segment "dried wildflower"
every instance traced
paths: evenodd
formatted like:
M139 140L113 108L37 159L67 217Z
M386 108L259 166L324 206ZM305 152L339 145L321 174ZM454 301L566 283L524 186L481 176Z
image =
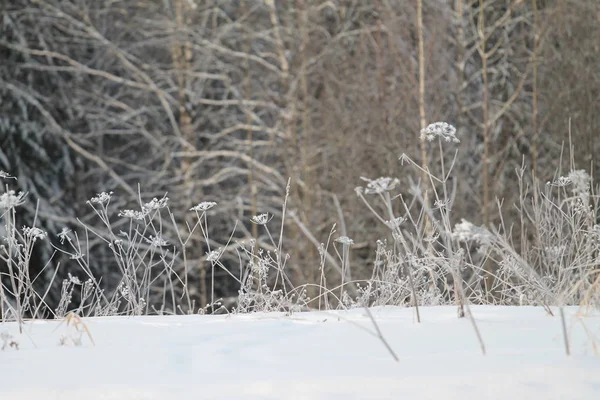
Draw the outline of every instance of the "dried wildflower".
M8 210L21 205L25 202L24 200L27 194L22 192L15 194L15 190L9 190L9 191L0 195L0 208Z
M83 259L85 256L85 254L81 253L77 252L79 253L73 254L69 257L72 260L76 260Z
M68 272L68 277L70 282L73 284L77 285L81 285L82 283L78 277L74 276L69 273Z
M402 217L397 217L397 218L385 222L386 226L393 230L397 228L406 221L406 218Z
M455 136L456 132L456 128L453 126L445 122L436 122L429 125L425 128L421 130L420 138L423 140L432 141L437 138L443 139L447 142L459 143L461 141Z
M404 153L402 153L399 158L401 165L404 165L405 162L410 162L410 157Z
M251 220L254 223L258 225L266 225L269 221L270 220L269 215L268 213L264 213L252 217Z
M61 244L65 244L64 243L65 240L70 241L69 237L69 233L71 232L68 228L64 227L63 227L60 233L57 235L60 240Z
M28 227L24 226L23 228L23 232L26 237L32 239L34 242L38 239L44 240L47 236L47 233L36 227Z
M449 199L444 199L446 200L436 200L434 203L434 207L439 209L446 208L447 208L450 202Z
M550 186L563 187L564 187L570 184L571 182L569 178L567 177L559 177L553 182L548 181L546 184Z
M491 240L491 236L489 232L485 229L474 225L470 222L462 219L460 223L456 224L453 233L452 231L452 236L459 241L474 241L482 245L486 246L490 244Z
M189 211L199 211L203 212L208 210L212 208L218 204L216 202L208 201L210 202L204 201L189 209L191 210Z
M160 247L167 246L168 242L164 240L160 234L155 237L154 238L151 234L148 239L145 239L145 241L154 247Z
M553 182L547 182L547 186L548 185L559 187L564 187L573 184L573 192L576 194L585 193L589 190L589 186L591 181L589 174L584 170L574 170L569 172L568 176L562 176L558 178Z
M91 203L98 204L105 204L109 202L112 196L113 192L109 192L103 192L99 193L96 197L92 197L90 200Z
M154 198L149 202L144 204L143 209L150 210L157 210L166 207L169 199L168 197L164 197L161 199Z
M214 250L209 253L207 253L207 260L211 262L217 262L221 255L221 252L218 250Z
M354 244L354 241L350 238L346 236L339 236L335 241L344 245L349 245L347 246Z
M397 178L385 177L381 177L374 180L369 179L361 176L361 179L368 182L365 192L367 194L378 194L392 190L399 184L399 180Z
M117 239L112 242L113 243L109 243L108 247L113 250L116 248L114 247L121 249L123 244L123 240L119 239Z
M137 220L142 220L148 215L149 211L149 209L145 207L142 207L142 211L132 210L126 209L128 210L123 210L118 213L118 216Z

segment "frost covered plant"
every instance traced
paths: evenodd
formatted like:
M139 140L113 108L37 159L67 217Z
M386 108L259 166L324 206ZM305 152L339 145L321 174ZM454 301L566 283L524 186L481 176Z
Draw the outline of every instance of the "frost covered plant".
M576 194L586 193L589 191L589 187L591 179L588 173L584 170L571 170L567 176L562 176L558 178L553 182L547 182L547 185L559 187L564 187L573 184L573 193Z
M65 240L70 241L69 233L71 232L68 228L64 227L63 227L60 233L57 235L60 241L61 245L63 245Z
M218 250L214 250L207 254L207 260L214 263L218 261L221 255L221 252Z
M462 218L461 222L456 224L454 229L452 235L456 240L466 242L474 241L483 246L488 246L491 242L492 237L489 232L485 229L474 225L470 222Z
M335 241L344 245L349 245L347 246L354 244L354 241L350 238L346 236L339 236Z
M565 187L571 185L571 191L576 198L572 199L570 203L575 213L578 214L587 213L590 209L590 192L591 176L584 170L571 170L568 175L557 178L554 182L547 182L547 185L558 187Z
M397 217L393 219L385 222L385 223L391 230L395 230L399 228L402 224L406 222L407 219L403 217Z
M368 183L364 191L367 194L379 194L393 190L399 183L399 181L397 178L385 177L381 177L373 180L363 177L360 178Z
M564 187L570 184L571 183L568 177L559 177L553 182L548 181L546 184L549 186Z
M42 240L46 238L47 237L47 233L36 227L28 227L24 226L23 229L24 236L33 241L35 241L38 239Z
M190 211L203 212L204 212L212 208L218 204L216 202L208 201L203 201L190 209Z
M265 225L270 221L269 214L267 213L263 213L252 217L251 220L254 223L258 225Z
M148 211L149 209L143 206L142 211L132 210L128 209L120 211L117 215L124 218L127 218L137 220L142 220L148 215Z
M350 238L346 236L339 236L335 241L343 245L342 254L340 255L336 248L336 251L342 263L340 293L339 297L343 305L344 304L348 304L348 302L344 302L345 294L344 287L346 283L346 278L350 279L349 275L350 270L349 259L350 246L354 244L354 241Z
M154 198L149 202L144 204L142 210L146 209L147 210L158 210L164 208L168 205L168 203L169 197L165 197L161 199Z
M70 273L68 273L68 279L70 283L77 285L82 285L82 283L78 277L73 275Z
M435 200L434 203L434 208L441 209L445 209L449 207L450 201L449 199L440 200L442 199L438 200Z
M447 142L459 143L460 141L456 136L456 128L453 126L445 122L435 122L422 129L420 137L422 140L426 140L430 142L438 138Z
M117 250L119 251L123 249L123 240L119 239L117 239L107 245L112 250L117 251Z
M94 204L107 204L110 200L112 196L113 192L109 192L103 192L99 193L96 197L92 197L89 202L93 203Z
M14 190L10 190L0 196L0 209L8 210L24 204L25 198L27 194L23 192L19 192L17 195Z
M85 256L85 254L78 252L76 253L71 255L68 257L72 260L79 260L84 258Z
M150 235L148 239L145 239L145 241L154 247L163 247L168 245L168 242L162 238L163 237L159 234L160 235L154 236Z

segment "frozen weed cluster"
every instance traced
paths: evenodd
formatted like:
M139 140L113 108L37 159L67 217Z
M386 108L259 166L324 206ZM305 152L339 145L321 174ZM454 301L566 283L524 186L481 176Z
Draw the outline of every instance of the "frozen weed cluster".
M40 291L34 284L40 275L31 277L29 267L35 242L52 239L36 226L18 228L16 221L17 210L25 201L27 194L10 190L8 183L0 197L0 218L4 226L0 256L0 313L3 321L18 321L20 327L25 318L56 318L93 316L179 313L280 311L293 312L305 310L397 305L420 306L455 304L461 317L467 314L469 304L543 305L550 312L550 306L575 305L598 306L600 298L600 225L597 221L598 205L590 176L573 165L569 172L544 185L536 182L527 186L524 167L518 171L520 227L505 226L501 211L498 226L479 227L466 220L458 221L452 213L457 187L451 177L458 151L448 151L448 147L460 142L452 125L440 122L428 126L420 135L438 155L439 175L433 174L427 165L420 165L405 154L400 157L401 165L412 169L420 179L408 179L408 190L400 191L400 180L394 177L363 178L365 184L355 189L366 208L381 224L383 236L377 243L371 270L367 278L355 279L351 259L354 240L344 235L336 236L335 226L324 244L320 243L287 207L289 182L283 204L282 221L277 236L270 231L271 214L260 214L251 219L269 238L269 245L260 247L255 239L244 242L227 243L219 247L208 237L209 212L217 203L205 200L188 210L195 215L195 222L183 232L170 209L168 196L144 202L139 195L139 208L120 210L116 216L108 208L114 193L102 192L88 201L100 223L99 228L81 224L80 232L63 228L51 245L78 267L78 273L69 273L60 284L56 282L60 265L52 271L41 271L51 277L46 288ZM318 249L318 281L295 285L290 278L287 264L290 257L283 247L285 217L291 218ZM92 236L101 240L110 250L115 269L106 272L118 276L116 287L105 287L102 276L95 276L90 265L89 241ZM215 295L215 271L223 271L240 286L235 307L225 307ZM196 291L188 282L191 273L205 279L207 270L211 270L210 295L199 304L194 300ZM186 251L193 236L200 236L207 251L199 271L197 262L191 268ZM226 252L236 252L240 263L239 274L234 274L221 259ZM61 300L53 310L45 303L49 290L61 290ZM127 220L125 229L115 230L112 223L115 217ZM177 232L176 237L165 237L163 233L167 224ZM14 179L8 173L0 171L0 179Z

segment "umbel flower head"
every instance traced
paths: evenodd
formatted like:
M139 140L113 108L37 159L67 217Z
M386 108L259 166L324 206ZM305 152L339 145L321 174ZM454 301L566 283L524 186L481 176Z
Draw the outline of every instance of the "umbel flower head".
M208 210L212 208L218 204L216 202L208 201L203 201L190 209L190 211L198 211L203 212Z
M144 208L148 210L156 210L161 209L167 206L169 198L168 197L164 197L161 199L154 198L149 202L144 204Z
M100 204L104 204L108 203L111 199L113 193L112 191L110 192L103 192L99 193L96 197L92 197L88 202L89 203Z
M14 190L9 190L9 191L0 195L0 208L3 209L8 210L21 205L25 203L25 198L27 194L22 192L16 194Z
M142 206L142 211L130 210L128 209L119 211L118 216L137 220L142 220L149 214L149 210L147 208L143 207Z
M261 225L265 225L270 221L270 217L268 213L263 213L252 217L251 220L254 224Z
M558 178L553 182L547 182L547 185L555 186L560 187L564 187L568 185L573 185L573 193L576 194L587 193L589 190L591 179L588 173L584 170L571 170L567 176L562 176Z
M393 190L399 183L399 181L397 178L385 177L381 177L373 180L363 177L360 178L368 183L367 186L364 190L366 194L378 194Z
M339 236L335 241L344 245L349 246L353 244L354 244L354 240L346 236Z
M24 226L23 228L23 232L25 236L35 241L38 239L42 240L46 238L47 237L47 233L36 227L30 227Z
M453 126L445 122L436 122L429 125L425 128L421 130L420 138L423 140L432 141L437 138L443 139L447 142L459 143L460 141L456 136L456 128Z

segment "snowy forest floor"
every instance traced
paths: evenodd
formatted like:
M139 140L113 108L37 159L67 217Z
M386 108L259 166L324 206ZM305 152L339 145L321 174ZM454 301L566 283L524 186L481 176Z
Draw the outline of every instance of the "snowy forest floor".
M125 400L150 399L411 399L600 399L600 365L596 345L600 335L600 314L573 307L565 309L571 356L566 356L560 316L550 316L540 307L473 306L472 311L484 341L487 354L483 355L469 318L458 319L456 307L421 307L421 324L416 323L414 309L394 307L373 308L372 313L384 337L400 359L397 363L375 334L376 330L365 310L294 313L261 313L242 315L156 316L87 318L80 321L30 321L25 324L23 334L19 335L17 323L0 324L0 334L6 347L0 354L0 398L13 400L24 399L64 400L121 399Z

